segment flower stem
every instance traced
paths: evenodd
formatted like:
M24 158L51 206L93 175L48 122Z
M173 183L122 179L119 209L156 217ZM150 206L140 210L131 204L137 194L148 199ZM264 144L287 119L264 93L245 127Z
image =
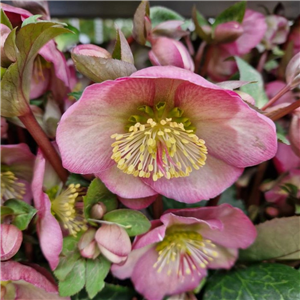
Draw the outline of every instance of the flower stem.
M268 103L261 108L261 110L264 110L271 106L273 104L281 97L290 90L290 86L288 85L287 85L277 93Z
M68 176L68 172L63 168L60 157L56 151L46 135L36 120L31 110L30 112L24 115L19 117L20 120L24 125L36 142L42 151L47 160L48 160L62 181L65 182Z
M262 72L267 59L268 55L268 51L264 51L259 60L259 62L257 66L257 70L259 73L263 73Z
M198 73L200 66L203 55L203 54L205 47L208 44L204 41L202 41L197 51L194 62L195 66L195 73L198 74Z
M163 213L163 204L162 197L160 194L153 203L152 206L153 211L153 215L154 219L159 219Z
M300 100L297 100L297 101L283 108L276 111L265 114L265 116L269 117L271 120L276 121L281 118L295 110L296 108L300 107Z

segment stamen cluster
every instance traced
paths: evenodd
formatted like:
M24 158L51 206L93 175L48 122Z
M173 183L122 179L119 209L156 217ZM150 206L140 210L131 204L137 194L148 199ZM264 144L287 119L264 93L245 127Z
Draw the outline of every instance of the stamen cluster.
M20 182L18 182L18 178L15 176L13 172L9 171L3 171L5 172L1 172L1 199L5 201L6 200L11 199L13 198L22 200L26 192L25 184Z

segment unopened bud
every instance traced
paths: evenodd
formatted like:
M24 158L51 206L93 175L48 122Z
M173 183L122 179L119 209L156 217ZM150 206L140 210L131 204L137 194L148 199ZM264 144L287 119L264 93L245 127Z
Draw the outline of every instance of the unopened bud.
M90 44L86 44L84 45L80 45L75 47L72 51L72 53L79 55L88 56L98 57L110 59L111 58L111 54L105 49L95 45Z
M287 66L286 71L286 81L287 83L290 87L292 89L299 85L300 85L300 53L298 53L291 59Z
M279 212L277 208L273 207L268 207L266 208L266 212L269 216L273 217L273 218L278 216L279 214Z
M102 218L106 212L106 206L101 202L100 202L96 204L92 207L91 212L91 217L94 219L102 219Z
M78 243L78 247L80 251L86 248L94 240L96 231L94 228L89 228L81 237Z
M243 34L244 30L241 24L235 21L231 21L229 22L223 23L216 26L214 33L214 41L220 43L229 43L234 41Z
M1 261L4 261L9 259L15 255L18 251L21 245L23 238L22 232L15 226L11 224L1 224L1 229L0 233L1 241Z
M95 240L93 240L89 245L84 248L85 249L80 250L81 256L87 258L91 259L95 259L100 253L100 251Z

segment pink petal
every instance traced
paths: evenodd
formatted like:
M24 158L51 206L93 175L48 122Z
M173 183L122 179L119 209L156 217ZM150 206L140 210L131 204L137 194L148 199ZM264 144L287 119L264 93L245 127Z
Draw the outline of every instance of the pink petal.
M23 21L24 20L32 15L29 11L16 7L12 6L7 4L1 3L1 7L9 19L12 24L13 27L19 26Z
M254 241L256 237L256 230L254 226L248 217L239 209L235 208L228 204L223 204L216 207L205 207L188 209L176 210L172 210L173 214L188 217L192 217L197 218L203 220L220 220L223 224L223 229L221 230L216 229L207 227L204 227L198 232L206 238L211 240L217 244L229 248L240 248L244 249L250 246Z
M197 129L196 134L198 137L205 140L208 151L208 157L212 155L226 162L231 165L242 168L258 164L271 158L275 155L277 148L277 140L275 126L273 122L268 118L258 113L243 102L239 96L234 92L226 90L210 90L187 83L179 87L176 94L175 105L181 107Z
M128 256L128 258L125 263L121 265L117 264L113 264L111 268L112 274L116 277L120 279L125 279L131 277L134 269L137 262L140 258L145 253L152 247L154 246L150 245L145 247L137 249L132 250Z
M300 127L300 112L298 108L298 112L294 111L290 125L289 132L289 137L291 145L291 147L296 155L297 155L300 160L300 143L299 139Z
M279 173L282 173L290 170L294 168L299 168L300 166L300 159L293 151L290 145L282 144L284 143L279 143L278 146L278 150L276 155L274 159L274 163L276 168Z
M105 49L101 47L91 44L85 44L83 45L79 45L74 48L73 48L72 52L76 54L87 56L100 57L107 58L111 58L111 54Z
M238 256L238 250L236 249L232 249L221 247L223 246L216 245L216 248L213 249L218 253L218 257L214 258L213 257L213 261L209 262L208 267L210 269L230 269L234 264Z
M198 170L193 170L191 174L187 177L173 178L169 180L165 178L161 178L155 182L151 179L143 179L150 187L158 193L175 200L186 203L193 203L198 202L201 200L207 200L218 195L235 182L242 173L243 169L234 167L208 154L205 166L204 166Z
M136 264L133 272L131 278L134 284L136 290L143 295L146 299L151 300L161 300L166 295L172 295L181 293L192 290L197 287L200 282L202 278L206 276L206 272L205 268L200 274L196 269L192 274L183 276L178 276L177 273L178 270L175 268L175 264L171 263L172 271L170 275L167 274L168 268L166 265L159 274L153 266L156 262L158 258L158 254L155 248L151 248L140 258Z
M122 204L129 208L137 210L140 210L146 208L150 205L156 200L158 195L153 195L155 196L149 196L149 197L133 199L131 197L130 199L119 197L118 198Z
M0 234L1 238L1 261L10 259L12 257L17 253L22 243L23 235L22 237L22 232L15 226L11 224L1 224L1 230Z
M57 142L59 146L64 166L69 170L76 173L97 173L102 171L113 165L114 161L110 158L112 153L111 143L113 143L112 134L125 132L125 127L128 123L129 116L135 113L138 107L142 105L153 105L153 99L155 90L153 84L150 80L123 78L113 81L108 81L98 84L91 85L85 89L80 100L70 107L64 115L63 115L57 130Z
M97 173L96 176L100 178L109 190L110 190L114 193L123 198L140 198L156 196L157 194L156 192L144 183L143 183L139 177L134 177L133 175L129 175L118 169L116 165L113 166L106 170L100 173ZM152 200L152 197L147 199Z

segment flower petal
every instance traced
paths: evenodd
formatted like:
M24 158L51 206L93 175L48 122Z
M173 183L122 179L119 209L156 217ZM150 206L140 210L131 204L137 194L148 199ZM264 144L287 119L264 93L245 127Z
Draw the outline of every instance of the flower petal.
M152 81L144 79L138 79L123 78L113 81L108 81L98 84L91 85L85 89L80 100L70 107L64 115L63 115L57 130L57 141L62 157L63 165L69 170L76 173L95 173L103 171L115 163L111 158L112 150L111 144L114 143L110 136L116 133L123 133L128 122L130 115L134 114L139 106L144 105L152 105L155 90Z
M129 175L118 169L116 165L115 165L110 168L100 173L97 173L96 176L100 178L109 190L110 190L114 193L123 198L139 198L150 197L158 194L147 185L139 178L132 175Z
M216 248L214 248L214 252L215 250L218 254L218 257L214 258L213 261L209 262L208 267L208 268L213 269L230 269L234 264L238 256L238 250L236 249L232 249L221 247L223 246L216 245Z
M155 264L158 258L158 254L155 248L151 248L140 258L136 264L131 278L134 284L136 290L143 295L146 299L151 300L161 300L166 295L173 295L192 290L197 287L201 279L206 276L206 272L205 268L201 273L196 270L191 274L182 276L178 276L176 266L174 263L170 265L171 269L171 274L167 273L169 269L168 267L163 268L161 272L157 272L157 269L154 269L153 265Z
M149 197L133 199L131 197L130 199L119 197L118 198L122 204L129 208L137 210L140 210L146 208L153 203L156 199L158 195L156 194L153 196L149 196Z
M198 170L193 170L188 177L174 178L170 179L162 178L156 181L149 179L143 179L150 187L158 193L175 200L186 203L193 203L198 202L201 200L207 200L218 195L235 182L242 173L243 169L231 166L220 160L208 154L206 164Z
M22 233L17 227L11 224L1 224L1 230L0 234L1 238L1 261L10 259L12 257L17 253L22 243L23 238Z
M277 141L275 125L270 119L258 113L243 102L239 96L234 92L221 89L217 91L186 83L181 85L177 90L175 104L184 110L185 114L197 128L196 135L200 138L205 140L208 151L208 157L212 155L226 162L231 165L242 168L258 164L271 158L275 155L277 148Z

